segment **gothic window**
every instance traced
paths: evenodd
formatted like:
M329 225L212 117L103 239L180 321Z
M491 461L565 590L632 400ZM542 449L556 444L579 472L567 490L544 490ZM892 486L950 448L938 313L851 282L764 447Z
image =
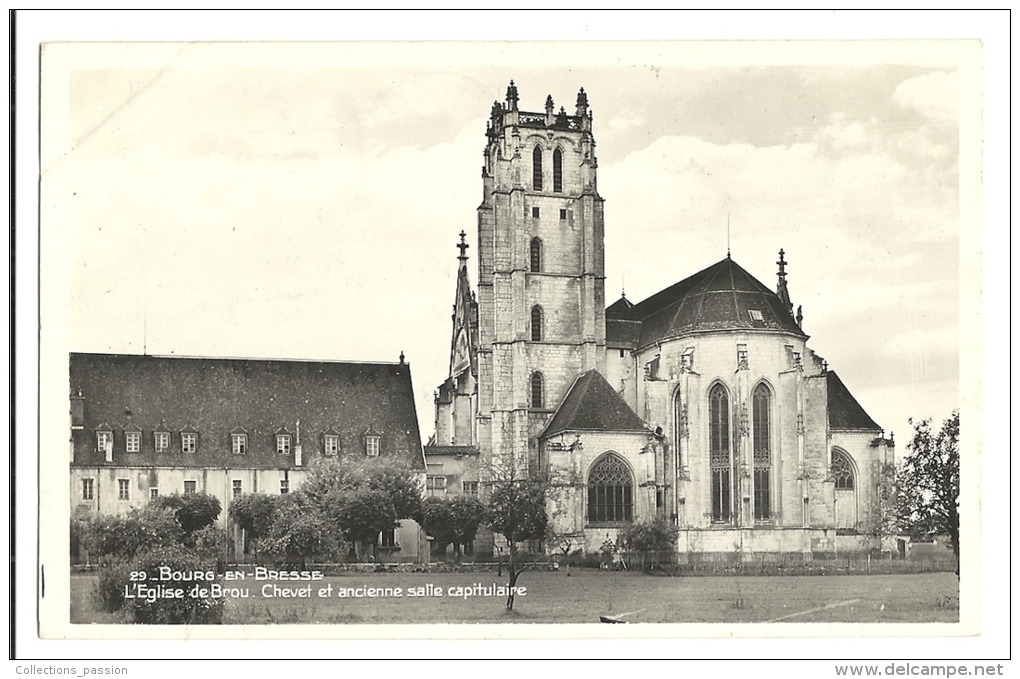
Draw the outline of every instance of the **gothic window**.
M709 392L710 430L710 462L712 505L712 520L718 522L730 521L732 513L732 462L730 446L729 407L727 391L723 385L717 383Z
M530 272L542 272L542 263L541 240L537 237L531 239L530 246Z
M553 191L559 193L563 191L562 180L562 154L561 150L557 148L553 154Z
M534 408L539 409L544 407L544 389L543 378L541 374L537 372L532 374L530 381L531 407Z
M833 450L832 455L832 475L835 481L835 488L838 490L851 490L855 489L853 467L847 455L841 451L837 450Z
M541 147L535 146L533 153L533 190L537 191L541 191L543 187L542 153Z
M531 314L531 341L543 341L543 315L541 307L537 305L532 307Z
M852 531L857 529L857 500L855 470L852 462L848 454L838 449L832 449L831 473L835 487L835 521L837 530Z
M608 453L600 459L591 467L588 477L588 521L593 523L610 522L629 522L633 520L633 480L628 466L620 456L614 453Z
M759 384L754 390L752 396L753 435L754 493L754 515L756 520L771 520L771 468L772 464L771 451L770 391L765 384Z

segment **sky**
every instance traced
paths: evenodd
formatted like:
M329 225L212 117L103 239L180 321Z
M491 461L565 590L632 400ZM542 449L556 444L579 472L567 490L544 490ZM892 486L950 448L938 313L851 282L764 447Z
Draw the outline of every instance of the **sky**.
M657 50L589 45L582 48L534 44L527 60L514 49L403 48L382 59L351 58L349 48L324 46L278 54L268 46L145 47L73 61L66 80L67 123L50 132L65 150L45 157L43 199L60 205L66 220L42 233L43 248L51 237L66 251L69 340L71 351L395 362L402 351L410 363L423 439L433 432L432 393L447 375L459 231L467 231L472 280L486 118L494 100L502 100L511 77L519 87L522 110L541 111L547 94L571 112L578 88L585 87L593 114L599 191L605 202L607 299L640 300L724 258L728 241L734 260L770 288L775 286L777 251L784 248L792 303L802 305L809 346L829 362L875 421L896 434L902 456L911 418L945 419L960 403L961 242L960 193L960 72L953 60L906 52L898 59L869 57L866 46L820 60L801 51L773 61L735 51L659 45Z

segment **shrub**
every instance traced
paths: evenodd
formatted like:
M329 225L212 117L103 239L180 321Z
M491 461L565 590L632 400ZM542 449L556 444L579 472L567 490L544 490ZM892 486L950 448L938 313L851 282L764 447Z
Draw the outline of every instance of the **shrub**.
M638 523L630 525L621 530L618 537L619 543L624 550L634 552L640 555L642 569L647 570L651 569L656 559L667 558L672 559L672 555L675 550L677 530L672 524L660 519L650 522Z
M142 624L218 624L222 621L224 600L220 598L186 596L192 585L190 581L166 583L184 589L186 595L182 598L156 598L152 600L141 598L133 599L131 606L134 622ZM213 570L213 564L194 555L177 546L155 548L145 552L132 562L130 571L144 571L147 575L146 582L157 582L161 566L182 573Z
M216 563L218 572L223 572L226 535L226 530L213 525L209 525L196 531L189 536L188 542L192 543L189 547L193 547L193 553L204 561Z
M110 563L130 559L142 550L175 544L181 540L182 532L173 511L150 505L140 509L132 509L126 517L103 515L72 519L72 536L77 537L89 560L101 563Z
M109 561L109 562L99 569L98 578L93 595L96 606L105 612L112 613L121 609L125 603L125 586L129 584L129 574L132 569L131 565L127 560Z

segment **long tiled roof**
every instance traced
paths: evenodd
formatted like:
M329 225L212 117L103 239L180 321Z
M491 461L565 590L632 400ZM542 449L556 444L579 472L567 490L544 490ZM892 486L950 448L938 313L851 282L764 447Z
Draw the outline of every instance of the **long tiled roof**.
M827 376L827 388L828 396L827 401L828 423L831 429L881 430L880 426L873 420L856 400L842 381L834 371L828 371Z
M544 432L542 436L548 436L565 431L589 431L593 430L614 431L648 431L646 426L630 407L597 370L590 370L577 378Z
M70 393L80 390L83 401L82 429L71 429L75 466L165 466L255 468L295 468L294 454L278 454L275 434L282 428L297 437L299 421L304 466L323 454L323 436L332 428L340 437L340 456L364 457L366 431L380 434L380 456L392 456L420 471L425 467L408 364L250 359L190 358L71 353L70 358ZM97 446L97 426L106 425L114 435L114 460L109 464ZM232 453L230 433L240 427L247 431L248 449L242 456ZM142 431L140 452L130 454L125 449L125 430L137 426ZM198 432L198 450L193 453L182 453L180 433L189 427ZM170 450L156 452L153 431L170 431Z
M427 444L424 450L426 456L435 456L439 455L454 456L471 456L478 455L480 451L476 446L470 445L445 445Z
M639 321L641 326L639 339L633 345L637 347L646 346L659 341L690 333L721 330L782 331L806 338L787 305L774 293L731 259L727 258L659 292L627 309L617 303L607 310L607 345L629 345L636 331L626 321Z

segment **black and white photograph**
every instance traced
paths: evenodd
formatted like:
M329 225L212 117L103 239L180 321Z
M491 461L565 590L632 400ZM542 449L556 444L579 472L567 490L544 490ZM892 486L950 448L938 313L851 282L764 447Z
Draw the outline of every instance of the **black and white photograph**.
M981 41L680 42L47 43L40 54L40 467L40 556L50 593L39 605L41 638L286 638L304 629L310 638L641 636L963 636L977 634L981 617L980 350L978 294L981 282Z

